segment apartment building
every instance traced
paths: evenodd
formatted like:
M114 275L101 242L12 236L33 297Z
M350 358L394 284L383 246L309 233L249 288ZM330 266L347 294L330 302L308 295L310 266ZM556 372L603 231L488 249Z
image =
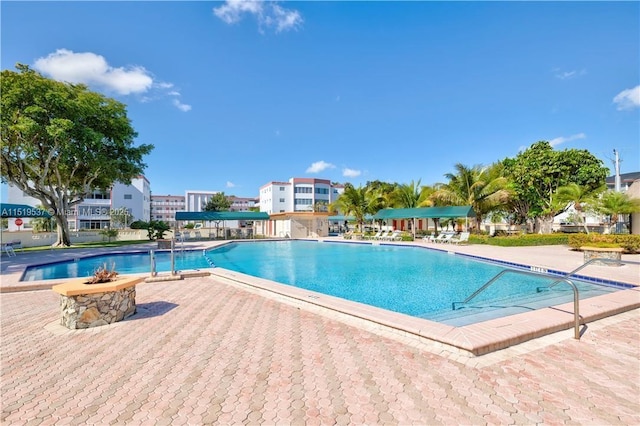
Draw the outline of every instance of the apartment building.
M152 220L165 222L172 228L176 226L175 219L175 213L178 211L185 211L185 196L181 195L151 195L151 216Z
M122 212L126 218L127 224L137 220L149 221L151 208L150 183L143 175L131 180L130 185L117 183L108 191L94 191L86 196L82 202L72 207L66 216L70 230L95 229L102 229L112 226L112 215L113 211ZM35 206L41 205L40 201L23 193L18 187L8 184L7 199L9 203L24 204ZM24 217L21 229L30 228L30 220ZM9 226L9 231L16 231L20 228L10 221Z
M291 178L288 182L278 181L273 181L263 185L260 189L259 201L260 211L266 212L270 214L289 212L327 212L329 204L335 201L344 190L343 185L333 185L329 180L312 178Z

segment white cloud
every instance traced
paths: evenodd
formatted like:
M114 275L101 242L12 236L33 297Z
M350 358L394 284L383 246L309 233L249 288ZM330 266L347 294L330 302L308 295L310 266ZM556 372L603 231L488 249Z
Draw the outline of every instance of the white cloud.
M626 110L640 107L640 85L633 88L624 90L618 94L613 98L613 102L617 105L617 110Z
M234 182L229 181L226 182L226 187L229 188L233 188L237 186L233 183Z
M307 167L306 173L318 173L330 168L335 168L336 166L330 163L328 163L324 161L317 161L319 162L314 162L308 169Z
M191 110L192 109L191 105L181 103L179 100L175 99L172 102L175 107L184 112L187 112Z
M45 57L41 57L35 61L33 68L41 73L59 81L84 84L121 95L137 95L140 102L144 103L166 96L181 96L178 91L171 88L175 87L172 83L155 81L151 73L142 66L112 67L103 56L90 52L77 53L66 49L59 49ZM183 111L189 111L192 107L175 99L172 102L174 106Z
M153 86L153 79L147 70L139 66L133 66L126 69L110 67L104 57L90 52L77 53L64 49L60 49L46 57L37 59L34 65L35 69L50 76L56 80L91 85L98 85L122 95L127 95L133 93L142 93L147 91Z
M579 133L566 137L558 137L551 140L549 142L551 146L556 146L566 142L587 138L585 133Z
M361 171L348 168L344 168L342 173L344 177L353 178L353 177L357 177L361 175Z
M555 77L562 80L569 79L586 74L586 70L583 69L581 70L561 71L560 69L554 69L554 73L555 71L556 73Z
M252 15L257 19L261 32L263 27L275 28L275 32L280 32L299 28L303 22L302 16L297 10L287 9L280 6L274 2L270 1L227 0L222 6L213 9L214 14L219 18L228 24L233 24L239 22L244 15Z

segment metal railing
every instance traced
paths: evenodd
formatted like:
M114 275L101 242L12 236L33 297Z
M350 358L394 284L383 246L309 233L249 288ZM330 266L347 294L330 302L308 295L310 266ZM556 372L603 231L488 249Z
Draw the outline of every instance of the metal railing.
M579 291L576 285L569 279L574 275L581 270L595 263L635 264L640 266L640 262L634 261L613 259L595 258L588 261L579 267L569 272L563 277L556 280L547 287L537 287L537 292L548 290L563 282L571 286L574 294L574 328L575 330L574 339L580 339L580 333L579 328L580 324L579 309ZM468 303L485 290L505 274L511 273L541 277L554 277L553 275L546 273L518 270L511 270L505 269L492 278L462 302L452 302L452 310L460 309L458 305L463 305Z
M549 275L536 272L517 270L511 270L505 269L499 273L482 286L466 299L462 302L452 302L452 309L454 310L458 309L457 304L465 304L474 299L477 295L481 293L505 274L510 273L540 277L549 277ZM554 283L554 285L558 282L564 282L571 286L574 296L574 338L580 340L580 327L579 304L579 292L577 286L572 281L567 278L563 278Z

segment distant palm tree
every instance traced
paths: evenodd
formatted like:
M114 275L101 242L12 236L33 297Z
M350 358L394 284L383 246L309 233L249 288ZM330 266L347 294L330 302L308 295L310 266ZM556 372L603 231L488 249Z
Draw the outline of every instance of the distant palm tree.
M507 188L508 181L505 177L498 175L492 168L479 166L468 167L459 163L455 165L456 173L444 174L449 182L443 184L432 196L440 205L471 205L476 215L476 223L479 225L486 214L506 204L511 197L511 193Z
M417 208L421 200L421 196L420 179L416 183L412 180L410 184L402 184L398 185L391 195L391 198L395 208Z
M604 186L594 189L592 189L586 186L581 186L575 183L571 183L569 184L558 188L556 192L556 201L559 203L573 206L577 214L580 218L584 227L586 233L589 234L588 228L586 224L585 214L588 209L596 204L599 194L607 188Z
M631 198L625 193L611 191L607 191L602 196L595 209L602 214L609 215L614 226L616 225L619 219L619 215L640 212L640 199Z
M373 213L375 206L379 203L378 194L373 191L369 191L367 187L363 187L361 186L357 188L350 184L346 184L344 191L336 201L335 203L335 207L346 216L354 216L357 224L362 228L367 214Z

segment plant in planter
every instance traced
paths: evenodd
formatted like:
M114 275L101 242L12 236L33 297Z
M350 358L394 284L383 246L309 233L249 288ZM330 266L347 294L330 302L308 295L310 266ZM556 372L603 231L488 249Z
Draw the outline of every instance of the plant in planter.
M90 277L86 284L92 284L105 283L113 281L117 279L118 274L115 270L115 263L112 264L112 269L108 271L106 263L94 270L94 276Z

